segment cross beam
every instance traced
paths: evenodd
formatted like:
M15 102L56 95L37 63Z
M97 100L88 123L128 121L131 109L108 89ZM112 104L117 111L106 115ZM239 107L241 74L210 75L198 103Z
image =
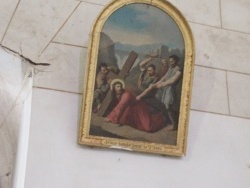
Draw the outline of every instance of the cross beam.
M137 52L131 51L128 58L117 76L116 74L110 72L108 76L109 77L112 79L119 78L124 80L128 75L130 70L134 64L138 56ZM106 111L111 103L112 100L111 95L111 90L109 90L100 107L97 113L98 116L102 116L103 117Z

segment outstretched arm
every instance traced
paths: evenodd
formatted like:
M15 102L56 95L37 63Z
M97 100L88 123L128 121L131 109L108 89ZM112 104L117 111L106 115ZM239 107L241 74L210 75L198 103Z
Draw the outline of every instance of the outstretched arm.
M155 84L150 84L150 86L139 95L136 97L136 100L139 100L145 96L154 88L155 88Z
M145 66L150 62L157 57L158 57L158 54L154 55L151 55L147 58L145 60L141 61L139 65L141 70L145 70L146 67Z
M159 88L164 87L168 85L172 85L173 84L179 80L181 76L181 73L182 72L178 71L174 74L174 76L170 78L165 81L164 82L160 81L157 83L156 84L156 88Z
M139 65L141 70L144 70L145 69L147 64L153 60L153 57L149 57L149 58L144 59L146 60L141 61Z
M160 84L158 83L164 82L162 81L166 79L166 73L160 80L155 83L155 85Z

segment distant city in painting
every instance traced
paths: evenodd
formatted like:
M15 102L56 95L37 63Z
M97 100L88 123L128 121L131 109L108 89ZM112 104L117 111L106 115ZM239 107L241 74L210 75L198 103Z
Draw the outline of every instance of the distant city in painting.
M155 6L139 3L134 3L122 7L115 11L107 20L104 25L100 34L100 40L98 54L94 94L92 104L91 125L89 135L106 137L148 142L162 144L176 145L182 85L185 52L184 41L182 33L174 20L165 12Z

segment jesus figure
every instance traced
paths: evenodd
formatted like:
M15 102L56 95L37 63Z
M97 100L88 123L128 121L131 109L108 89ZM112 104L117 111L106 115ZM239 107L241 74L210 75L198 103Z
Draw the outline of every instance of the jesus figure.
M111 82L112 98L114 107L105 119L104 121L109 122L111 122L115 124L128 125L139 130L141 130L147 132L155 132L161 129L165 126L166 122L165 116L160 111L158 112L154 112L152 115L150 112L150 106L142 100L138 101L136 99L134 95L124 89L125 88L125 84L123 80L119 79L115 79Z

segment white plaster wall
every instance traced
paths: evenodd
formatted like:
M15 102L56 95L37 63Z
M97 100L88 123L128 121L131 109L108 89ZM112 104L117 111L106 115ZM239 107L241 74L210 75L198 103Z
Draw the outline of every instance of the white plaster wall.
M158 156L124 151L95 148L91 148L77 145L76 142L79 118L81 95L60 92L37 88L33 90L32 123L28 156L28 162L25 188L30 188L34 187L39 188L52 188L56 187L65 188L74 187L79 188L83 187L90 188L108 187L115 188L136 188L140 187L151 188L155 187L160 188L170 187L179 188L193 187L212 188L233 188L237 187L244 188L248 188L250 184L250 171L249 167L250 159L250 133L249 120L226 116L200 112L191 111L187 152L187 156L182 158Z
M6 52L1 48L0 51L0 67L1 65L0 73L1 71L0 78L0 99L1 97L0 104L0 168L0 187L8 187L4 185L10 185L11 178L13 166L13 163L15 158L17 143L17 137L19 129L20 115L20 110L21 112L20 106L16 105L15 101L21 90L22 86L23 74L21 66L21 62L18 58L11 55Z
M27 142L29 134L28 134L30 118L30 114L29 110L31 106L31 97L30 99L32 88L33 74L32 69L28 68L26 62L21 58L17 55L5 49L0 48L0 100L0 169L0 188L9 188L12 184L12 179L16 179L20 186L20 178L24 180L24 175L26 167L26 163L27 151L28 143Z
M55 188L83 187L90 188L109 187L113 188L122 187L155 187L163 188L167 187L178 188L194 187L221 188L250 188L250 97L250 66L249 62L250 56L250 0L188 0L184 1L170 0L186 17L190 25L194 35L196 50L195 68L187 152L187 156L182 158L176 158L114 150L86 147L77 145L77 138L85 67L89 33L94 20L109 0L35 0L23 0L7 2L0 0L0 9L6 9L10 11L0 11L0 17L6 17L0 20L2 28L0 33L1 45L9 48L30 59L36 63L49 63L51 66L35 66L35 78L34 82L27 168L24 188Z

